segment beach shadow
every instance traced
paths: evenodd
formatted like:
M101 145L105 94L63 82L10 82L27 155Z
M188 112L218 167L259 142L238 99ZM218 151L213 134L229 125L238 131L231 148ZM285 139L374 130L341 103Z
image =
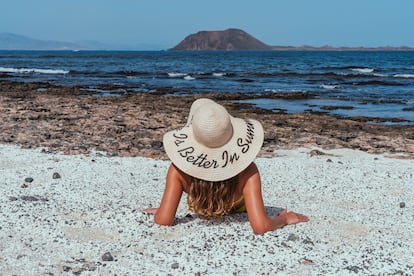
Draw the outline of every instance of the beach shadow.
M176 217L174 223L174 225L183 224L191 222L199 218L200 218L197 214L193 213L189 213L182 217Z
M279 214L282 210L286 209L281 207L265 206L265 210L267 214L267 215L271 216L275 216Z
M232 223L230 222L242 223L249 222L248 217L246 212L242 213L229 214L220 218L212 219L207 219L200 216L194 213L189 213L183 217L176 218L174 225L179 224L183 224L191 222L195 220L200 220L200 224L207 226L208 225L218 225L224 223ZM281 211L286 209L281 207L265 206L265 211L268 216L277 216Z

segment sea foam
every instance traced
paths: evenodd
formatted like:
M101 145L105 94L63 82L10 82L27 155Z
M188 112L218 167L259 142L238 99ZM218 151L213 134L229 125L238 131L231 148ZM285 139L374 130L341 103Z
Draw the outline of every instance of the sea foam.
M331 89L337 89L341 86L337 85L327 85L323 84L325 85L321 85L321 88L330 90Z
M188 75L189 74L184 73L180 73L172 72L171 73L167 73L169 77L177 78L178 77L184 77Z
M374 72L374 69L370 68L354 68L350 70L355 71L361 73L370 73Z
M394 77L399 78L414 78L414 74L398 74L394 75Z
M183 78L186 80L194 80L195 78L191 76L188 75Z
M5 73L19 73L23 74L26 73L32 73L51 74L67 74L70 72L66 70L56 69L48 69L28 68L10 68L0 67L0 72Z
M217 73L215 72L211 74L215 77L222 77L226 75L226 73Z

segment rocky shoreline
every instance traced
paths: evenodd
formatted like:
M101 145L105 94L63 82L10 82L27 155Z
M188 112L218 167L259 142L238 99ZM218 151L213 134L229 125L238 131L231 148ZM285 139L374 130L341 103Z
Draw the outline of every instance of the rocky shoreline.
M371 153L398 153L399 158L414 158L414 125L392 125L368 124L373 118L354 117L346 119L324 113L307 112L299 114L286 114L282 112L277 113L239 102L239 100L258 97L254 95L221 93L210 94L176 95L170 88L154 93L124 93L107 96L96 96L82 87L68 87L56 86L46 83L27 83L4 81L0 82L0 143L8 143L17 144L24 148L36 148L40 147L49 152L61 152L69 154L84 154L94 151L104 152L111 156L143 156L158 159L166 159L162 143L162 137L165 132L181 126L185 123L190 105L198 97L209 97L226 106L232 115L244 118L254 118L262 122L265 130L265 139L263 148L259 156L264 157L276 156L275 150L317 146L323 149L346 148L357 149ZM273 98L286 97L274 93ZM297 97L305 97L308 95L293 95Z

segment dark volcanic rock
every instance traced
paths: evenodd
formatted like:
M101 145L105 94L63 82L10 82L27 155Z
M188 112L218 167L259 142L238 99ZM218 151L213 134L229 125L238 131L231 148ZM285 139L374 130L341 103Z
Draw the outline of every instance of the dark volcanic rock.
M54 172L52 177L53 179L57 179L61 178L61 175L59 173L55 172L55 174Z
M223 31L201 31L195 34L188 35L182 42L170 50L269 50L272 48L270 46L258 40L249 34L239 29L228 29Z
M401 109L404 111L411 112L409 111L414 111L414 107L408 107L406 108Z
M109 252L107 252L102 255L102 260L105 261L114 261L114 259L111 253Z
M149 93L134 93L113 97L79 96L78 88L62 87L49 88L47 92L37 92L30 88L37 87L36 83L19 83L7 81L0 81L0 143L10 143L17 144L25 148L35 148L42 147L44 153L59 152L70 154L86 154L93 150L116 156L142 156L160 159L167 159L162 143L162 138L165 132L181 127L187 122L187 115L192 102L199 97L208 97L224 105L234 117L257 119L262 123L265 130L265 141L259 157L272 157L277 149L287 149L318 146L323 149L344 148L342 147L357 149L372 153L397 152L405 153L404 158L414 158L414 125L391 125L369 124L364 122L375 120L371 118L355 117L345 119L338 116L320 113L310 112L291 114L262 109L240 101L258 97L253 95L230 93L214 93L183 96ZM29 183L25 182L20 188L27 188ZM309 97L309 95L296 95L300 97ZM34 122L29 118L39 118ZM273 98L281 95L272 95ZM43 83L42 87L48 86Z

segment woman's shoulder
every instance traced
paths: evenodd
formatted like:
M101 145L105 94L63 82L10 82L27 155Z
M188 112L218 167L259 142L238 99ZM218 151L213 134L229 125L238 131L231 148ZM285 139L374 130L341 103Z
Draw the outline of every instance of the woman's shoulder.
M250 165L239 174L239 177L248 177L254 174L259 172L257 167L255 163L253 162L251 163L250 164Z
M178 180L182 185L186 193L188 190L189 183L191 182L191 176L190 176L181 170L173 163L171 163L169 168L169 172L168 175L173 178Z
M238 189L241 193L243 191L244 187L248 180L249 179L254 175L259 173L258 169L255 163L253 161L248 167L238 174Z

